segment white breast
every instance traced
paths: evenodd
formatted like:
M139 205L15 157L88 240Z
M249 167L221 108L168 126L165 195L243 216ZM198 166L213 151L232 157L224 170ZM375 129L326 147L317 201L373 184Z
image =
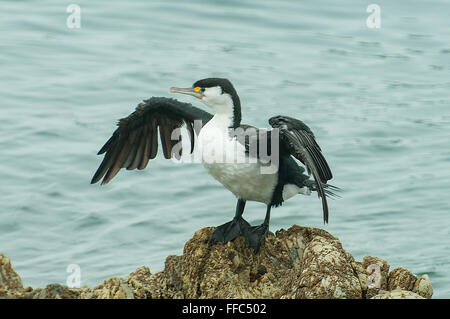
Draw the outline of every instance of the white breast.
M228 127L220 124L224 122L216 116L204 126L200 132L198 140L199 144L199 149L202 155L202 163L210 174L238 197L243 199L261 202L269 204L278 178L278 174L261 174L261 165L256 158L249 158L245 151L245 147L234 138L229 137Z

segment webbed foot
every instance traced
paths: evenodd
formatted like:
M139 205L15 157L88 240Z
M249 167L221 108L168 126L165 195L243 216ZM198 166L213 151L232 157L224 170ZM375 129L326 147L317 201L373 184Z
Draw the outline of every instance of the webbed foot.
M248 246L253 249L256 254L259 250L262 242L268 233L269 228L269 224L263 224L246 228L243 233L244 236Z
M233 240L237 237L245 232L247 228L251 228L250 224L241 217L235 218L233 220L222 225L216 227L210 237L209 242L212 245L218 242L226 243Z

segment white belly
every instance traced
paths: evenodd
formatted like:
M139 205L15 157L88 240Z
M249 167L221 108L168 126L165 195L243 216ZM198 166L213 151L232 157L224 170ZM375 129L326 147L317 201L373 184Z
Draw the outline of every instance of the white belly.
M200 132L198 140L199 144L199 149L202 155L202 163L210 174L217 180L238 197L247 200L262 202L268 204L270 203L274 189L277 183L278 174L261 174L261 164L254 158L249 158L245 151L245 147L236 140L229 137L227 128L225 130L214 128L209 122Z
M260 174L260 170L259 165L253 164L235 164L237 165L222 163L204 163L205 167L210 174L238 197L247 200L262 202L268 204L270 203L275 185L276 187L277 178L275 174Z

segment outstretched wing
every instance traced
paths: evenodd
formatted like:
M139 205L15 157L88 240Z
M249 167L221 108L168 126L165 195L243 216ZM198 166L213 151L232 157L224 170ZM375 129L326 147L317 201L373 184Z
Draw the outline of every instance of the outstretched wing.
M173 146L181 141L181 134L179 140L172 140L171 137L173 130L178 129L185 123L190 135L191 145L191 154L194 148L194 131L193 126L195 120L201 120L203 125L212 118L211 114L189 104L172 99L161 97L154 97L145 100L136 107L135 111L128 116L119 120L118 127L113 134L100 150L97 155L105 153L104 159L91 180L91 184L95 183L102 179L102 184L108 183L118 172L122 168L129 170L138 169L142 170L146 167L150 159L155 158L158 150L158 127L164 156L168 159L174 156L178 158L180 154L172 151Z
M323 156L320 148L315 139L314 135L308 126L301 121L287 116L276 116L269 119L269 124L274 128L279 128L280 146L280 153L286 153L292 155L304 164L308 170L308 174L312 173L317 187L318 194L322 199L322 203L324 215L324 221L328 223L328 207L326 199L326 193L324 188L328 187L327 182L328 180L332 179L332 174L328 164Z

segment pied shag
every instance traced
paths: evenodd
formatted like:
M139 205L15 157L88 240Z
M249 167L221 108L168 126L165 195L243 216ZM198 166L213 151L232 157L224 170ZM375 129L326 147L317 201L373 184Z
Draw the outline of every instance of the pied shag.
M278 115L269 119L272 130L263 130L247 125L241 124L241 106L239 96L229 80L221 78L207 78L195 82L191 88L171 88L169 92L186 94L196 97L214 112L211 114L187 103L164 97L153 97L140 103L128 117L120 119L113 134L100 150L97 155L105 153L103 160L92 179L91 184L103 179L101 184L106 184L116 175L121 168L142 170L146 167L150 159L154 159L158 149L158 129L165 159L174 158L181 159L181 135L174 139L171 133L185 124L190 136L191 154L194 149L194 134L196 134L203 165L210 174L234 194L237 198L235 217L229 222L215 228L210 238L211 245L220 242L225 243L243 235L249 247L258 252L263 239L268 233L271 207L280 205L286 200L297 194L308 195L315 190L322 201L324 223L328 222L327 196L335 195L331 189L338 189L326 183L333 176L311 129L301 121L287 116ZM260 226L252 226L242 218L246 201L255 201L267 204L266 217ZM193 126L198 119L204 125L199 129L194 130ZM267 169L273 164L277 165L274 170ZM303 163L306 169L298 164L295 159Z

